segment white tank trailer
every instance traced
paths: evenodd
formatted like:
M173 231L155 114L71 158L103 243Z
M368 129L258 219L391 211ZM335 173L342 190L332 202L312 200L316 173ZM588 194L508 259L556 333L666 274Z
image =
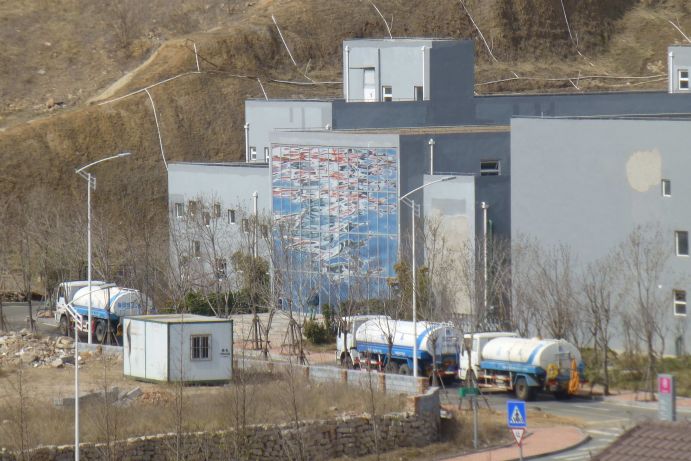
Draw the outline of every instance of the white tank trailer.
M417 341L418 369L418 376L433 376L435 360L438 376L443 378L454 379L457 375L461 333L451 325L439 323L417 322L417 339L413 331L414 323L410 321L394 320L387 317L369 318L362 322L358 322L355 316L350 323L353 334L348 333L347 348L344 348L343 332L339 332L337 358L342 364L351 364L355 367L368 366L406 375L413 375L413 363L414 341ZM392 339L391 352L389 348L389 339Z
M512 333L479 333L473 335L470 361L472 365L468 366L468 352L465 348L460 359L460 376L467 381L476 378L480 387L502 388L516 393L517 398L524 400L532 400L539 390L552 391L557 398L565 398L575 391L574 382L578 383L583 380L584 365L579 351L574 345L563 339L555 339L521 338ZM466 344L471 342L470 334L465 336ZM573 364L578 375L574 376Z
M100 289L92 285L91 298L92 329L96 342L100 343L109 338L109 334L116 334L122 317L141 315L151 310L150 300L138 290L134 289L114 286ZM73 328L72 323L74 316L81 317L85 331L88 316L89 304L89 288L87 286L77 290L70 303L72 316L67 306L59 307L55 314L59 319L61 332L66 335L70 334Z

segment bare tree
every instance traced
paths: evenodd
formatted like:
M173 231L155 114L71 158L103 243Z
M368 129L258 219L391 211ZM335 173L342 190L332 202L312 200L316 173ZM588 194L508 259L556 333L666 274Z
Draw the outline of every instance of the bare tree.
M618 314L618 308L623 302L625 295L624 279L621 271L620 256L615 253L611 253L588 265L581 274L581 280L583 311L587 319L587 324L593 339L594 350L597 362L601 371L605 396L610 394L609 362L610 352L610 344L613 334L615 318Z
M626 320L632 328L632 332L644 345L647 362L646 377L647 390L654 399L657 361L664 351L667 328L665 314L671 304L671 290L662 290L662 278L665 273L670 253L669 248L664 244L666 240L660 228L652 225L637 226L629 235L619 249L622 265L628 278L630 310L626 314Z
M537 312L535 308L535 294L532 287L533 281L532 271L535 266L535 259L537 256L535 250L535 245L525 236L517 236L512 243L511 256L511 285L512 295L511 326L523 337L529 337L537 324Z
M6 384L3 388L7 394L6 399L8 412L2 416L9 422L0 426L0 432L3 436L2 439L9 441L13 444L19 461L28 461L32 459L33 453L33 448L36 444L35 435L31 430L29 421L30 401L31 390L27 384L24 374L23 364L21 360L12 377L6 378Z

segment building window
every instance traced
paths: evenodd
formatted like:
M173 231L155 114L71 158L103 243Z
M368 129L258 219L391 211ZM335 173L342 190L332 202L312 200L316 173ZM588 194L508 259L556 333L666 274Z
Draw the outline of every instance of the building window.
M676 252L677 256L689 256L689 252L688 233L687 231L675 231L676 248Z
M662 189L662 195L665 197L670 197L671 195L671 181L668 179L662 179L661 183Z
M184 217L184 203L175 203L174 206L175 211L175 215L177 218L181 218Z
M424 90L422 86L415 86L414 89L414 97L415 101L423 101L424 97Z
M191 338L191 360L210 360L210 335L192 335Z
M194 242L193 240L193 256L199 258L201 255L201 246L200 242L195 240Z
M227 215L228 223L231 224L235 224L236 222L236 214L234 209L228 209L227 211Z
M689 71L686 69L682 69L678 71L678 78L679 90L689 90Z
M209 212L203 212L203 221L205 226L210 226L211 218L211 216Z
M220 218L221 216L221 204L219 203L215 203L213 207L213 214L214 218Z
M256 161L257 155L257 150L255 146L251 146L250 149L250 158L252 161Z
M481 171L481 176L491 176L500 175L500 161L496 160L489 160L487 161L481 161L480 169Z
M198 201L190 200L188 203L188 211L189 215L193 217L194 216L196 215L198 211L199 203Z
M241 227L243 232L248 233L249 231L249 220L247 219L242 219L241 223Z
M392 87L390 86L382 86L382 100L386 102L394 101L393 100L392 91Z
M680 316L686 316L686 291L682 290L674 290L674 314Z
M267 161L268 161L269 157L269 149L268 147L264 147L264 160Z

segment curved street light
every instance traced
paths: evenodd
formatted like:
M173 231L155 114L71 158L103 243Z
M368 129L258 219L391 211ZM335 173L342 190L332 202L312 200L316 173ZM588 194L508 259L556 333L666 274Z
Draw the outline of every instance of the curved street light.
M408 192L399 198L400 202L411 206L411 215L412 249L411 254L412 264L412 280L413 288L412 293L413 315L413 333L414 337L413 346L413 377L418 378L418 372L417 319L416 296L417 289L416 278L415 238L415 222L416 212L415 201L407 198L410 195L426 187L436 183L448 181L456 179L456 176L448 176L424 184Z
M124 152L92 162L75 170L76 173L87 180L87 237L88 281L88 344L92 344L92 291L98 291L109 285L100 286L97 290L92 290L91 238L91 190L96 188L96 178L91 173L85 170L95 165L110 160L131 155L131 152ZM75 354L75 447L74 451L75 455L75 461L79 461L80 454L79 445L79 362L78 350L79 334L76 320L75 323L75 336L74 340Z

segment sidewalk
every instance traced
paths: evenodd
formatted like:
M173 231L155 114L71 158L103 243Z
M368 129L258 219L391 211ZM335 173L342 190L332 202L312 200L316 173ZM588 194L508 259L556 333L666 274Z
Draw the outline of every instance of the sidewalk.
M556 426L558 427L528 428L523 439L523 458L525 459L566 450L579 445L589 440L589 436L579 428L568 426ZM519 459L519 447L515 444L510 445L445 459L445 461L510 461Z

